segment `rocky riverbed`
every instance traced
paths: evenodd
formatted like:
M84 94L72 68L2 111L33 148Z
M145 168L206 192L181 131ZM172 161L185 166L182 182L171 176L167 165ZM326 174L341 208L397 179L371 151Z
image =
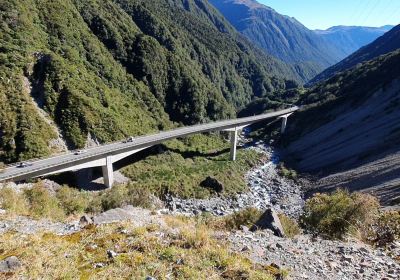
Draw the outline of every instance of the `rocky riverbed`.
M400 258L400 243L393 243L390 253L382 249L375 249L367 245L354 240L348 242L324 240L319 238L314 238L308 235L300 235L292 239L276 237L271 231L267 230L252 232L247 230L243 230L227 234L233 250L244 253L250 257L253 261L267 265L274 264L278 267L284 268L288 268L291 279L324 279L339 280L362 279L370 280L385 279L400 279L400 265L398 261Z
M255 207L262 210L272 208L278 212L282 212L291 217L298 217L303 207L304 203L302 189L301 185L290 179L283 177L278 174L278 165L280 161L279 153L269 146L262 142L258 142L254 145L245 145L245 149L253 149L260 153L264 154L267 161L249 171L246 175L249 191L245 193L238 194L233 197L216 196L208 199L182 199L174 197L167 197L166 203L170 213L175 214L195 215L203 212L207 212L216 215L226 215L247 207Z

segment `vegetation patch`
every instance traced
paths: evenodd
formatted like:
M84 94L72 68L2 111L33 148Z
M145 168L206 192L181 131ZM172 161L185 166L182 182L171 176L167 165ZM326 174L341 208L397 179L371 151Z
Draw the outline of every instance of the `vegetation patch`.
M169 228L161 229L154 227L135 228L128 224L120 224L106 225L84 229L80 232L69 236L58 236L53 234L41 233L34 235L27 235L11 232L0 236L0 260L11 255L17 256L24 264L21 269L9 275L9 279L18 279L26 277L40 278L49 275L57 279L68 279L72 278L89 279L108 279L112 278L135 279L143 279L148 276L163 279L170 277L174 279L258 279L269 280L282 275L282 271L254 263L249 259L240 254L229 251L227 244L222 240L214 238L214 232L202 224L197 222L193 219L187 219L185 223L176 222L173 230ZM116 254L113 258L107 254L107 250L112 250Z
M202 187L201 184L207 177L211 177L217 180L223 187L223 195L230 195L239 192L244 192L247 188L247 184L244 177L245 173L259 162L261 155L254 151L246 150L239 150L236 162L229 159L229 142L217 135L194 135L183 139L170 141L165 144L165 151L158 155L152 155L123 169L123 174L132 179L134 186L139 189L146 189L158 196L168 193L184 198L194 197L199 198L203 198L208 197L213 194L212 190Z
M345 190L340 189L331 194L316 194L311 198L306 201L304 212L301 218L301 222L305 229L310 232L316 233L328 238L340 239L345 237L348 234L354 234L366 224L374 221L378 213L379 207L379 203L377 199L371 195L360 193L350 193Z

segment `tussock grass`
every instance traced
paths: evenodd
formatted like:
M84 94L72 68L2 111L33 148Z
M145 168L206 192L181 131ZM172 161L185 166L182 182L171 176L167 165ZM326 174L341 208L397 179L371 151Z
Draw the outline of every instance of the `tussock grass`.
M34 235L23 235L13 232L0 236L0 260L12 255L18 256L23 263L22 268L13 274L8 275L10 279L31 278L42 278L50 275L54 279L143 279L149 275L159 279L266 279L276 279L268 267L252 263L249 259L240 254L229 251L228 246L225 242L214 238L214 232L205 225L195 220L170 217L166 221L176 227L161 229L157 226L151 226L136 228L127 223L107 225L87 228L81 232L66 236L58 236L53 234L41 233ZM114 250L118 255L114 258L108 258L106 250ZM95 266L101 263L102 268ZM125 233L120 233L123 228Z
M316 233L328 238L340 239L349 234L353 234L363 227L366 224L372 223L377 216L379 208L379 203L377 199L371 195L360 193L350 193L346 190L339 189L331 194L317 194L306 201L304 212L301 218L301 221L306 230Z

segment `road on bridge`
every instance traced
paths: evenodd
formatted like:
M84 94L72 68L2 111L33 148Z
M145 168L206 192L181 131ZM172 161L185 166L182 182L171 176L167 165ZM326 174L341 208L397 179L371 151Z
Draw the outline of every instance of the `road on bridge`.
M286 126L286 116L298 110L298 106L283 110L250 117L219 121L211 123L183 127L150 135L136 137L128 142L118 142L99 146L87 149L80 154L76 154L72 152L43 159L32 161L26 167L11 166L4 169L0 174L0 182L5 181L18 181L30 178L38 177L57 172L75 165L83 164L86 162L91 162L120 154L143 149L163 142L172 139L187 136L192 134L213 131L218 131L247 126L254 123L268 119L278 117L285 117L284 123Z

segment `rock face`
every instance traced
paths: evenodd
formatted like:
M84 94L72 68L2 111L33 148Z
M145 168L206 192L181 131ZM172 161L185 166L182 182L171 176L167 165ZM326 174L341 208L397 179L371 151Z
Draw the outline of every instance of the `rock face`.
M276 212L272 209L267 209L257 222L252 228L251 230L262 229L268 229L272 230L275 235L279 237L283 237L285 236L284 231L279 218Z
M17 269L21 267L21 263L17 257L13 256L12 256L10 257L9 257L0 262L0 273L7 273L16 271Z
M210 189L218 193L220 193L222 192L224 188L221 182L220 182L216 179L209 176L204 180L200 184L202 187Z

